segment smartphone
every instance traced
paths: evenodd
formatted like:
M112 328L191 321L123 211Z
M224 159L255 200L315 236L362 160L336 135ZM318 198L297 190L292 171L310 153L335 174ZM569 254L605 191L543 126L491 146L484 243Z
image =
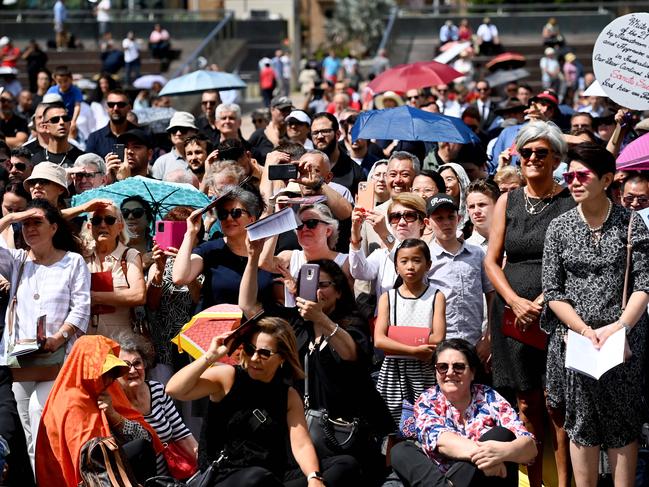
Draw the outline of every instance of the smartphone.
M317 302L317 291L319 282L320 268L318 264L304 264L301 268L299 274L299 283L298 296L308 301Z
M123 144L115 144L114 143L112 152L116 154L118 157L120 161L124 162L125 160L125 145Z
M289 163L287 164L283 164L273 165L269 166L268 170L268 174L269 180L283 180L296 179L298 176L298 165Z
M357 206L358 206L366 210L372 210L374 207L374 181L366 181L358 183L358 193Z
M156 227L155 241L162 250L166 250L171 247L179 249L181 245L187 229L187 221L166 221L162 220L155 223Z
M45 325L46 327L46 315L42 315L37 318L37 343L40 349L43 347L47 339Z

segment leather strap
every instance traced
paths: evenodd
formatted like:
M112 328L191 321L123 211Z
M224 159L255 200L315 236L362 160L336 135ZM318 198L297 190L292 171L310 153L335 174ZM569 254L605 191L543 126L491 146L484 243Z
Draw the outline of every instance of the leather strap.
M628 289L630 278L631 265L632 255L632 249L633 245L632 240L632 225L634 220L635 212L632 211L629 222L627 232L627 242L626 247L627 251L626 256L626 263L624 281L622 303L621 309L624 310L626 307L628 300Z

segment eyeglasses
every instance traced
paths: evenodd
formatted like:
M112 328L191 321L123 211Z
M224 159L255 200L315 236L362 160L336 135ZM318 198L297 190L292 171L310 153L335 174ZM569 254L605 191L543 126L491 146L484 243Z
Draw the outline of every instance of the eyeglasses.
M416 100L420 98L422 96L418 95L413 95L415 96L410 96L406 98L409 100Z
M173 127L168 130L169 135L170 134L175 134L179 132L183 135L187 134L189 131L194 130L188 127Z
M98 172L80 172L78 173L74 173L73 176L76 179L90 179L102 173Z
M568 185L572 184L576 178L582 185L588 182L593 174L592 171L585 170L578 171L566 172L562 175L564 180Z
M447 374L450 368L453 373L462 374L467 369L467 364L462 362L450 363L452 364L439 362L434 366L438 373L443 374Z
M71 121L72 117L69 115L63 115L61 116L55 116L51 118L47 121L44 123L51 123L56 124L63 120L63 122L67 123Z
M334 282L330 280L325 280L323 281L319 281L318 284L318 288L321 289L326 289L334 285Z
M126 102L107 102L107 107L110 108L114 108L116 107L121 109L126 107L130 104Z
M129 369L133 368L137 370L142 370L144 367L144 363L140 360L136 360L133 362L131 362L127 360L123 360L126 364Z
M234 208L230 210L220 209L217 212L217 217L219 221L224 221L230 216L235 220L239 219L244 213L250 216L250 214L247 210L240 208Z
M312 137L316 137L320 135L326 135L331 134L335 132L333 128L327 128L329 129L325 129L314 131L312 131Z
M301 231L306 225L306 228L312 230L316 228L319 223L326 223L321 220L317 219L307 219L297 226L297 230Z
M390 224L398 224L402 218L408 223L414 222L420 219L421 217L420 213L416 211L404 211L402 212L397 212L389 213L388 220Z
M93 227L94 226L98 226L102 224L104 222L109 226L111 226L115 224L117 220L116 216L106 215L104 216L93 216L90 221Z
M525 159L530 159L533 154L535 155L537 160L545 159L549 154L550 150L546 148L528 149L530 148L523 148L519 150L520 156Z
M252 343L243 343L243 350L245 354L252 358L256 353L261 359L265 360L269 359L274 355L278 353L264 348L259 348L255 347Z
M9 98L0 98L0 102L2 103L9 104L13 102L13 100Z
M18 171L25 171L27 167L27 166L25 163L21 162L18 162L14 163L10 163L9 166L9 170L14 169L15 169Z
M645 196L627 195L623 197L623 201L627 204L632 204L635 200L638 204L643 206L649 203L649 197Z
M122 213L124 218L127 219L131 216L133 216L133 218L138 219L144 216L146 211L142 208L136 208L134 209L122 209Z

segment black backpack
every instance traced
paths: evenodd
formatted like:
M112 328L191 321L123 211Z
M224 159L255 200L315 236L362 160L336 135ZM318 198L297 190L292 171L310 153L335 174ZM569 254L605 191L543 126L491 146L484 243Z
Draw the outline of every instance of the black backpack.
M81 487L138 487L139 485L129 467L122 450L113 437L98 437L90 440L83 445L80 454L80 473L82 478Z

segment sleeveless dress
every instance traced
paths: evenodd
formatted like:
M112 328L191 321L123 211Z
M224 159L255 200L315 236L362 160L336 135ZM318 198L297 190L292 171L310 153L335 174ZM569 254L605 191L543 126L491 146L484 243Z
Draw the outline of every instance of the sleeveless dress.
M383 398L396 424L399 424L402 412L403 400L413 404L425 390L435 385L435 371L431 362L424 362L412 357L406 357L386 356L382 364L377 385L377 389ZM438 289L429 285L419 298L407 298L400 295L398 288L388 291L388 296L390 315L389 322L390 326L407 326L431 328L434 311L434 303Z
M541 276L543 251L545 236L548 226L552 220L576 205L567 188L551 198L548 206L535 216L526 212L524 189L520 188L509 193L506 210L506 232L504 246L506 258L504 273L512 289L520 296L529 300L535 300L542 292ZM501 326L505 303L498 294L494 302L492 334L492 357L493 383L496 388L510 388L516 391L524 391L538 388L543 386L546 363L546 352L522 343L501 333ZM534 204L540 200L534 198L530 198Z
M223 451L227 457L219 466L216 482L222 481L238 470L254 466L262 467L274 473L279 479L283 478L285 471L289 469L287 452L289 447L287 418L288 390L289 386L283 382L279 373L268 383L252 379L243 367L237 366L235 370L235 379L232 388L220 402L209 401L207 414L201 433L199 451L199 464L202 470L219 457Z

